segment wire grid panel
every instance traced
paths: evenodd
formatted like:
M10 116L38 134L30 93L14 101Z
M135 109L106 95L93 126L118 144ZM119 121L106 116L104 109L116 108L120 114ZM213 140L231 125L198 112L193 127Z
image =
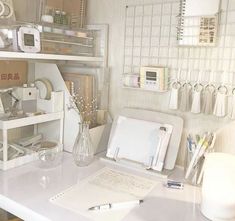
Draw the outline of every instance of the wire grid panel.
M125 50L124 69L124 73L128 74L139 73L140 66L154 65L162 63L163 65L167 65L173 48L175 48L177 44L176 39L176 25L177 20L176 18L179 8L178 3L172 2L167 3L158 3L153 5L149 5L127 6L126 9L125 39Z
M124 54L124 63L123 74L139 74L141 66L152 66L161 65L169 67L173 79L177 78L177 71L180 67L182 70L181 80L186 80L186 73L188 70L192 70L191 81L198 81L199 71L205 71L200 81L205 82L209 82L209 71L215 71L215 75L213 82L218 84L223 81L223 83L232 84L234 76L233 71L235 67L235 1L231 0L222 0L222 9L220 13L218 37L215 47L208 47L202 46L198 47L190 46L179 46L177 40L177 33L178 17L180 5L180 1L163 1L151 4L135 5L126 6Z

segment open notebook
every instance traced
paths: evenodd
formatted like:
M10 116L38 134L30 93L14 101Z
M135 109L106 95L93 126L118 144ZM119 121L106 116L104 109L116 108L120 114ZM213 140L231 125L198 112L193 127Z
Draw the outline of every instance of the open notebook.
M116 210L94 211L89 211L88 208L95 206L108 203L122 202L139 199L143 199L147 194L151 192L157 183L157 182L141 177L111 169L105 167L93 175L84 180L76 185L60 193L50 199L50 202L57 205L89 218L95 221L119 221L123 219L133 208L127 208Z

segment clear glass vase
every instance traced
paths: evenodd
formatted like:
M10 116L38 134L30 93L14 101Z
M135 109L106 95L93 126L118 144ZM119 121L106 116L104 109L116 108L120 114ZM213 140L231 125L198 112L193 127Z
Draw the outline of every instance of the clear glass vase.
M78 166L82 167L87 166L93 161L94 157L94 151L91 139L89 132L89 123L87 122L83 122L85 123L79 123L79 132L77 137L73 148L73 157L76 164Z

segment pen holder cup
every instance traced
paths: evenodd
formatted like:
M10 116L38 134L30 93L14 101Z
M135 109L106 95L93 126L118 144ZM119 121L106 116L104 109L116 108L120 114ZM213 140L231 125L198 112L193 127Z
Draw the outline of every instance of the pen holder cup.
M196 152L196 148L198 144L195 141L195 145L194 149L187 141L186 146L185 154L184 167L184 174L185 176L184 181L189 184L192 185L197 186L201 186L201 184L203 176L203 164L204 166L205 155L210 152L214 152L214 148L210 146L209 147L197 160L196 163L193 164L193 166L189 164L192 164L192 161L195 156L193 155L197 154Z
M202 162L198 164L193 168L191 173L189 177L186 178L186 174L189 167L191 161L193 157L193 153L188 151L188 149L186 149L185 157L184 172L185 177L184 180L185 182L191 185L197 186L200 184L197 184L198 176L199 178L202 166L203 163Z

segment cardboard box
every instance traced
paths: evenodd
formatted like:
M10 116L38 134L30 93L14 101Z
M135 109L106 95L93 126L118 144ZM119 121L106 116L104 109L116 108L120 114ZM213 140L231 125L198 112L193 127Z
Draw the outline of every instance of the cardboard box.
M28 71L28 63L24 61L0 61L0 89L5 88L7 88L17 86L21 86L26 83L27 83Z
M47 0L46 5L51 8L62 10L70 14L75 14L79 15L81 10L82 5L84 4L84 0Z

